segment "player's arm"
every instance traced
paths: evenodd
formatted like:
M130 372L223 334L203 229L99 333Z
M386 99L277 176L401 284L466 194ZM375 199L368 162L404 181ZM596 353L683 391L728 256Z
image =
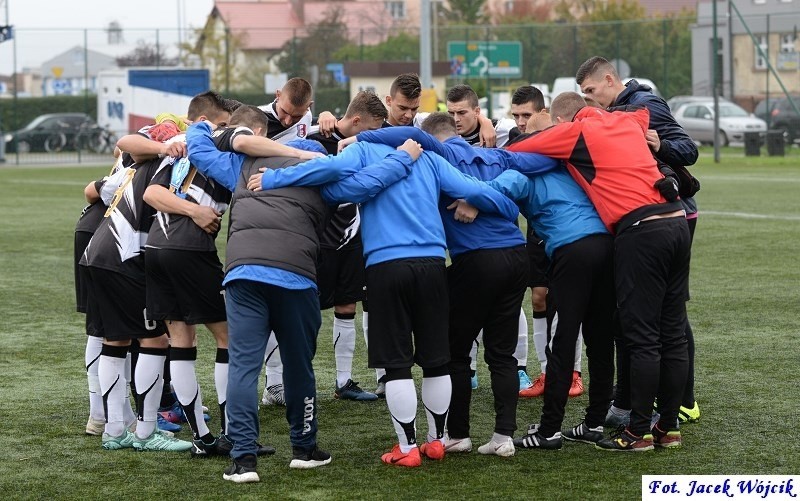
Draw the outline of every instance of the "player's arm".
M420 144L423 150L432 152L446 158L445 146L432 135L415 127L387 127L385 128L360 132L356 137L358 141L364 142L385 144L395 148L403 144L406 140L411 139Z
M213 142L211 135L211 126L205 122L199 122L190 126L187 130L186 136L189 160L201 173L215 180L231 191L235 190L237 181L241 171L241 163L236 156L240 153L224 152L220 151Z
M696 145L686 132L675 120L667 105L660 98L647 101L646 106L650 113L650 124L661 124L656 130L658 142L653 148L659 160L669 165L678 165L682 166L693 165L697 161L699 153Z
M252 175L248 184L248 189L273 189L291 186L318 186L337 181L351 175L359 170L363 164L361 152L357 144L334 156L328 156L316 158L290 167L278 169L266 169L262 174Z
M194 223L208 233L214 233L219 230L221 214L211 207L200 205L181 198L172 193L165 187L157 183L152 183L146 190L143 196L144 201L149 205L158 211L165 213L186 216L192 219Z
M455 199L464 199L471 205L483 212L497 214L510 221L516 221L519 213L518 207L508 198L477 179L462 173L443 160L435 165L438 169L442 192ZM433 158L438 160L438 156Z
M337 182L328 184L322 188L321 194L328 203L339 203L343 202L362 203L366 202L393 184L405 178L410 174L412 165L419 157L423 151L419 144L409 139L397 148L397 152L391 153L380 161L367 166L355 173Z
M138 163L152 159L158 156L165 156L182 157L186 155L186 146L181 142L177 141L170 143L163 143L154 141L139 134L129 134L119 139L116 146L121 150L129 153L134 161Z
M232 141L232 146L235 151L254 157L266 157L279 156L295 158L306 160L323 156L321 153L305 151L290 147L273 140L266 137L247 134L237 134Z
M509 169L517 171L527 176L536 175L555 169L559 166L559 162L552 158L540 154L532 153L520 153L500 149L496 150L498 158L502 160L504 169L509 170Z
M532 135L507 147L507 151L517 152L538 153L559 160L568 160L572 154L575 145L581 131L581 122L564 122Z
M84 191L84 195L87 203L93 204L101 199L100 195L100 191L104 182L104 180L91 181L85 188Z

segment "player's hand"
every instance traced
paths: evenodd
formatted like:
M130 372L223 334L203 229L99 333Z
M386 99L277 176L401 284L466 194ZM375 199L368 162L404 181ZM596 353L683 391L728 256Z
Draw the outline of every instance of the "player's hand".
M449 210L455 209L454 216L454 220L464 223L472 223L478 215L479 211L476 207L472 206L463 199L457 199L446 208Z
M660 148L660 140L657 131L652 129L648 129L645 134L645 136L647 143L651 148L654 152L658 152Z
M337 151L341 154L342 150L351 144L357 142L357 138L356 136L353 136L343 139L338 142L338 147Z
M210 234L216 233L219 229L221 224L221 213L208 206L196 205L191 217L195 224L201 228L206 232Z
M495 147L496 143L497 135L491 120L488 118L480 115L478 118L480 125L479 137L480 141L480 146L490 148Z
M526 132L531 132L540 131L545 129L553 125L552 121L551 116L547 110L543 109L538 113L533 114L529 120L526 128Z
M261 167L258 174L253 174L249 179L247 184L247 188L253 191L262 191L262 182L263 174L267 167Z
M656 181L653 185L668 202L674 202L678 200L679 194L679 184L675 172L669 167L665 165L662 165L659 170L665 177Z
M422 153L423 149L420 144L412 139L407 139L403 144L397 147L397 151L404 151L410 155L413 161L416 161Z
M187 151L186 144L180 141L176 141L168 144L164 144L164 149L163 154L170 157L177 158L181 158L187 156Z
M336 118L331 112L327 111L322 111L319 115L317 120L319 128L319 132L326 137L330 137L334 131L335 126L336 122Z
M299 151L297 159L298 158L301 160L310 160L316 158L324 157L325 155L319 152L312 151L298 150Z

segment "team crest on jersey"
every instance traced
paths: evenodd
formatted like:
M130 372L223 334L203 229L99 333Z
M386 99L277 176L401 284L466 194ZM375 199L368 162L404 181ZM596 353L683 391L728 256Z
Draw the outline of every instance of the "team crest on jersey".
M297 127L297 136L301 138L305 138L307 134L307 128L306 124L298 124Z

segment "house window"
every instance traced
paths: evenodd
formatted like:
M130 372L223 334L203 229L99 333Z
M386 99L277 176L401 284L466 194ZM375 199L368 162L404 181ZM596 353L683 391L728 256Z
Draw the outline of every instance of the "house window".
M388 12L392 18L397 20L401 19L405 19L406 15L405 5L405 1L385 1L385 7Z
M766 0L753 0L753 3L757 5L762 5L766 3Z
M508 13L512 13L514 9L514 0L506 0L504 4L505 6L505 12Z
M790 33L781 35L780 40L780 53L791 53L795 52L796 35Z
M762 56L761 52L758 47L754 47L755 57L755 63L754 68L760 70L764 70L768 68L767 59ZM756 35L756 39L758 42L759 47L760 47L764 54L768 54L768 44L766 35Z

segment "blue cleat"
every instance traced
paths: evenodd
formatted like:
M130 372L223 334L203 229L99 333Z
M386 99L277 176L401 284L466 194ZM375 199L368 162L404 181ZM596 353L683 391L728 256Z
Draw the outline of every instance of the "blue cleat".
M375 393L368 392L360 388L356 382L349 378L345 385L341 388L337 387L334 394L335 398L344 400L365 401L373 401L379 398Z

